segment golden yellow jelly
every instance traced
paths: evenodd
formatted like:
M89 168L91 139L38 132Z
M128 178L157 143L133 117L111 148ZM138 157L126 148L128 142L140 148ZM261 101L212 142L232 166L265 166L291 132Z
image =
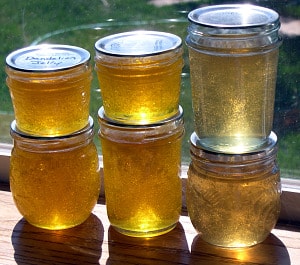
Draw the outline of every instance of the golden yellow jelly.
M181 40L178 36L166 33L149 31L135 31L108 36L99 40L95 44L96 52L95 63L104 107L107 117L121 123L130 124L152 124L158 121L169 118L177 113L180 93L181 73L183 65Z
M151 237L166 233L175 227L179 219L181 208L181 185L180 172L181 150L181 140L184 132L182 116L182 110L172 118L155 125L141 126L136 125L128 126L115 123L107 119L102 108L98 111L100 127L99 134L102 146L105 190L106 201L108 217L112 226L119 232L130 236L141 237Z
M89 64L90 54L84 49L77 47L62 45L39 45L18 50L12 53L7 57L6 62L7 84L9 88L15 113L16 124L19 130L31 135L48 137L66 135L82 129L88 124L89 113L91 73L92 68Z
M91 212L97 201L100 190L100 170L96 148L92 140L93 135L93 123L91 117L89 125L82 130L73 134L62 137L54 137L48 138L34 137L24 134L17 130L15 120L12 124L11 129L11 134L14 140L14 145L11 156L10 173L10 185L14 201L19 211L30 224L39 227L52 230L69 228L81 224L89 217Z

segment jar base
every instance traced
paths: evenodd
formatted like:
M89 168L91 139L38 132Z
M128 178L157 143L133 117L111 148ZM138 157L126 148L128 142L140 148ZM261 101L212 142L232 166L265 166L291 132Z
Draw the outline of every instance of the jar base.
M207 243L214 246L218 247L231 249L246 248L252 247L259 244L264 241L267 237L260 237L259 239L255 240L253 239L245 240L245 238L238 239L234 241L230 242L215 241L207 239L200 234L200 238Z
M118 227L112 225L113 228L118 232L122 234L127 236L134 237L146 238L159 236L165 234L169 232L175 228L177 224L177 222L170 226L157 230L148 230L143 231L139 230L139 231L128 230Z

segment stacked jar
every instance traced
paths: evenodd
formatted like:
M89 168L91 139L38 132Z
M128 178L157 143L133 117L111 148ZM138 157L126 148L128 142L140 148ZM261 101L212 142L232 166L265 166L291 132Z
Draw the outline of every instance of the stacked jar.
M179 104L181 73L183 65L182 52L182 41L178 36L168 33L152 31L132 31L108 36L98 40L95 44L96 55L95 60L98 79L103 100L103 106L99 109L98 118L100 126L99 135L102 147L105 193L108 217L113 228L126 235L138 237L151 237L166 233L175 227L179 219L181 208L181 182L180 178L181 140L184 132L183 111Z
M90 55L88 51L78 47L62 45L37 45L18 50L8 55L6 59L7 84L9 88L14 108L15 118L11 125L11 135L14 141L10 164L10 185L15 204L21 213L28 222L35 226L47 229L64 229L78 225L85 221L89 216L98 199L100 188L99 162L96 148L93 142L93 120L89 115L90 89L91 76Z
M203 239L212 244L225 247L242 247L254 245L264 240L275 225L280 211L280 183L279 170L276 163L277 147L277 138L272 129L278 50L281 40L278 36L279 24L279 16L275 11L257 6L241 4L242 5L226 5L208 6L191 11L188 16L190 23L186 42L189 49L192 95L195 126L195 131L191 137L191 162L188 173L187 192L187 206L192 223Z

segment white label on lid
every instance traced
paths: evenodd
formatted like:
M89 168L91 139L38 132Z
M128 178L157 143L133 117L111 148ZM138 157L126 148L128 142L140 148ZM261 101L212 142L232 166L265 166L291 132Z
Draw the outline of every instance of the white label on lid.
M58 69L71 67L79 63L82 59L80 55L74 52L61 50L56 50L47 49L43 50L35 51L23 54L16 58L15 65L21 67L19 68L27 69L27 68L32 70L37 69L35 70L42 69Z

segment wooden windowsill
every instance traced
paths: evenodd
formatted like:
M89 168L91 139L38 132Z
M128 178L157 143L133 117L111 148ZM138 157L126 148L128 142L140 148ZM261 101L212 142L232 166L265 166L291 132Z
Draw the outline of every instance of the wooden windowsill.
M0 183L0 261L0 265L25 264L102 264L111 265L120 264L124 265L128 264L159 264L190 264L220 265L249 264L264 265L268 264L289 265L299 264L300 256L300 227L279 226L274 229L268 238L262 243L250 248L240 249L225 249L212 246L202 241L195 231L188 217L184 212L176 228L167 234L149 239L131 238L119 234L110 227L106 212L106 208L101 198L87 221L81 225L67 230L52 231L36 228L28 224L19 213L14 204L8 184Z

